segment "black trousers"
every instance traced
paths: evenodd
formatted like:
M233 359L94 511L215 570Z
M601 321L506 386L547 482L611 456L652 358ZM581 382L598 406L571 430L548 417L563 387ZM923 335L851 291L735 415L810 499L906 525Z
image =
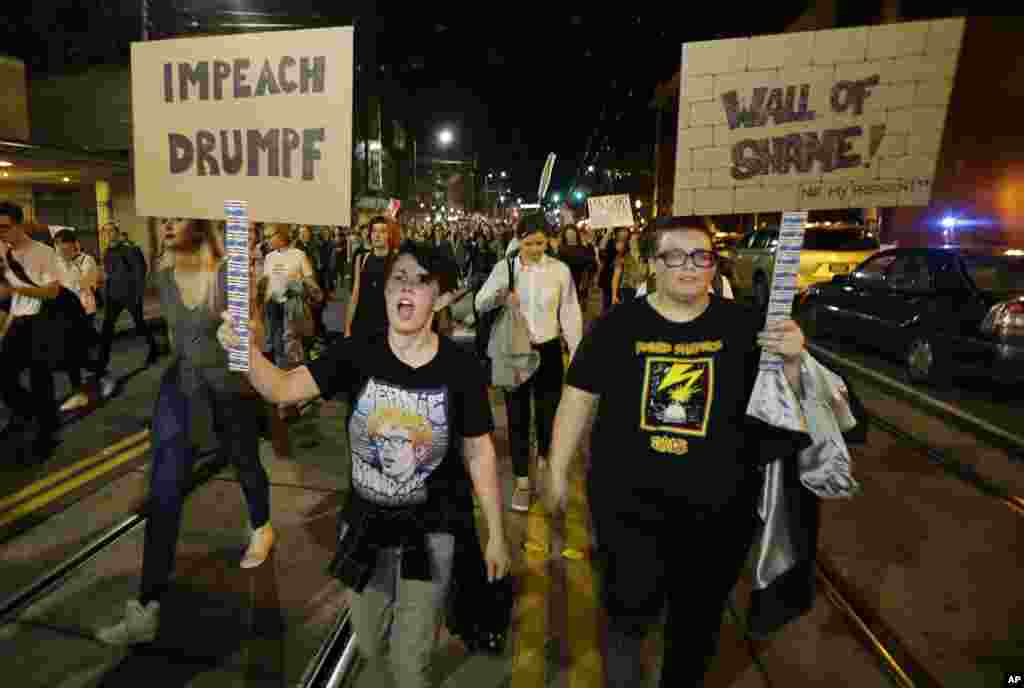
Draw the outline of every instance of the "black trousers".
M666 603L668 608L660 686L664 688L699 686L717 651L722 616L729 595L741 575L754 536L756 524L755 490L718 509L696 507L666 499L644 500L643 515L629 509L641 496L628 493L612 499L589 491L593 526L599 547L598 556L603 565L602 596L607 613L606 672L608 688L632 688L645 685L641 675L641 647L647 632L661 619Z
M115 331L115 326L122 313L126 310L130 312L136 328L136 335L145 337L149 347L149 357L155 356L159 350L154 335L144 319L142 298L140 298L135 304L127 304L112 300L106 303L102 335L102 344L99 362L102 370L106 370L110 362L112 344Z
M4 340L0 359L4 372L0 376L0 397L14 414L13 422L23 423L34 419L38 424L37 441L51 438L58 428L58 419L53 370L49 363L32 362L33 339L32 332L34 316L16 318L11 324ZM28 368L31 389L26 391L20 383L21 373Z
M564 367L560 338L533 347L540 352L540 366L530 380L514 390L506 392L509 440L515 476L519 478L529 477L530 451L530 400L534 399L536 410L536 428L539 454L547 456L550 445L554 419L560 400L564 377Z
M68 364L65 368L72 386L76 390L82 386L82 370L86 370L95 374L101 373L104 368L100 366L100 361L94 360L90 357L91 350L101 344L100 336L95 329L95 314L88 314L86 318L88 323L87 329L83 328L83 332L90 338L80 343L76 342Z

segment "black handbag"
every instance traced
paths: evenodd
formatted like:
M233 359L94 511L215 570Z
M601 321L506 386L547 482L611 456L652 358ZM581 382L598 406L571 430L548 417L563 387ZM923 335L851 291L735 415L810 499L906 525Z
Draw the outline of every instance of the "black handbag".
M61 285L55 299L43 299L40 312L30 318L30 327L23 336L29 336L31 340L30 353L32 362L46 364L52 368L60 365L67 357L68 345L72 342L82 343L80 328L88 326L87 315L78 297ZM40 287L28 275L18 260L9 252L6 258L9 267L19 280L34 287Z

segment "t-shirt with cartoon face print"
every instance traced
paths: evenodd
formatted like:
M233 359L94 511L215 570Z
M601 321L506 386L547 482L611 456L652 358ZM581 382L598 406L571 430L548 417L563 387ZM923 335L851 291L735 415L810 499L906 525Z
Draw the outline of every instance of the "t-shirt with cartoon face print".
M755 340L761 324L756 312L741 304L712 295L708 309L690 323L672 323L657 312L645 298L625 304L600 320L582 342L567 375L567 384L600 396L591 445L590 487L615 499L650 491L651 496L681 497L695 504L716 505L729 501L754 479L753 468L743 450L745 409L757 374L759 353Z
M429 363L414 370L395 357L384 334L344 339L307 366L326 400L341 392L350 400L352 413L348 423L353 488L366 500L386 506L422 505L427 518L444 520L452 504L451 491L465 487L466 473L461 464L461 439L489 434L494 426L483 374L475 358L442 336L437 355Z

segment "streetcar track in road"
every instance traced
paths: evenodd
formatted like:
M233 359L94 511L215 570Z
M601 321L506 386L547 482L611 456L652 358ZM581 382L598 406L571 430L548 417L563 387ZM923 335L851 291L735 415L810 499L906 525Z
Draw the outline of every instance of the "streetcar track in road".
M1011 494L1008 490L980 474L970 462L961 461L954 452L934 445L874 413L865 409L869 422L924 454L930 462L939 466L948 474L972 486L983 494L996 500L1020 516L1024 516L1024 497ZM952 407L879 373L867 369L833 352L813 344L808 344L808 349L827 358L834 364L887 387L899 390L902 395L912 400L916 399L943 412ZM953 409L961 422L970 429L979 442L989 439L1004 449L1020 452L1024 451L1024 439L965 412Z
M976 472L971 464L959 461L950 451L933 446L909 432L868 411L869 422L924 454L933 463L938 465L947 473L970 485L987 496L996 500L1018 515L1024 516L1024 498L1010 494L1002 487L988 480Z
M47 595L60 589L66 580L95 560L116 543L145 523L147 519L148 502L136 512L124 518L119 522L107 528L87 545L70 556L31 583L0 603L0 623L10 621L29 606ZM198 464L193 474L191 483L185 492L185 498L208 482L225 466L220 460L202 461L206 457L216 454L216 450L209 450L197 458Z

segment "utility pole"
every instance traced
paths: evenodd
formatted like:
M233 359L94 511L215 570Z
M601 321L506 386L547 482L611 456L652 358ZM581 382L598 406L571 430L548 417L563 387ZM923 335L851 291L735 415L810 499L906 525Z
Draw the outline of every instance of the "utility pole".
M148 41L150 37L150 0L140 0L141 4L141 41Z

